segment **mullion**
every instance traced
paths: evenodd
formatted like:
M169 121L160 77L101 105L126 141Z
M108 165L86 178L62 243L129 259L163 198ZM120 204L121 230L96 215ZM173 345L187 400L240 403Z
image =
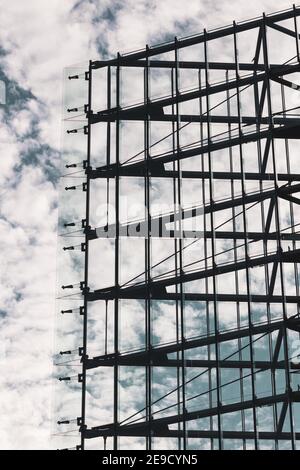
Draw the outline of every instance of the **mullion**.
M261 123L260 118L260 104L263 98L259 96L258 84L257 81L254 85L254 92L255 112L257 124L256 125L257 132L259 132ZM261 140L257 140L257 157L258 167L262 174L266 174L263 167L262 150L262 145ZM263 201L260 202L261 222L261 228L262 232L269 233L266 229L266 225L264 203ZM269 294L269 272L268 267L265 263L264 268L264 277L266 293ZM271 369L271 379L272 393L276 395L276 379L275 370ZM274 403L272 411L273 415L273 426L275 431L276 428L278 408L278 404ZM268 345L270 358L273 358L273 340L272 335L268 335ZM263 241L263 250L264 256L267 256L268 250L268 240L266 237ZM271 322L270 307L270 303L267 301L266 308L267 320ZM262 48L262 25L259 31L259 52ZM262 195L263 189L263 180L259 179L259 190ZM275 439L275 449L278 450L278 439ZM256 58L259 63L259 53ZM273 179L277 176L273 175ZM265 145L267 146L267 140ZM262 90L261 95L262 97Z
M243 210L242 215L243 219L244 245L245 261L249 260L247 237L247 222L246 207L244 197L246 193L245 188L245 180L243 175L241 180L242 200L242 206ZM252 342L252 335L250 330L249 333L249 345L250 357L252 365L251 370L251 379L252 399L254 403L256 395L255 388L255 379L253 363L254 361L254 354ZM245 269L246 277L246 285L248 300L247 299L248 315L248 319L249 327L252 323L251 300L251 292L249 268L246 263ZM233 25L234 29L233 37L234 41L234 54L236 67L235 74L237 79L239 75L239 64L238 53L237 38L236 25L234 21ZM237 109L239 118L239 132L240 138L242 137L241 114L240 91L238 85L236 86ZM258 450L259 446L257 431L257 418L255 405L253 405L252 409L255 440L255 449ZM240 170L242 175L244 174L243 149L241 139L238 147L239 147Z
M179 343L180 341L180 322L179 318L180 302L181 294L180 294L178 285L176 284L175 288L176 298L175 304L176 318L176 342ZM172 179L173 185L173 206L175 211L177 203L177 187L176 189L177 176L176 164L175 160L172 164L174 175ZM181 407L180 403L181 399L180 380L181 380L180 367L178 366L176 371L177 387L177 403L178 415L181 411ZM175 123L177 119L176 115L175 104L173 103L171 108L172 110L172 116L174 116L174 120L172 122L172 148L175 153L176 146L176 134ZM177 239L175 236L174 241L174 269L177 276L179 274L178 259L177 253L179 248ZM176 96L175 95L175 82L174 71L172 68L171 73L171 87L172 97ZM181 439L182 438L178 437L178 449L181 450ZM176 351L176 357L179 364L180 351ZM181 423L177 423L179 433L181 430Z
M181 171L181 164L179 159L175 162L177 173L177 201L179 209L179 219L177 223L179 230L180 237L178 240L178 254L180 279L183 271L183 254L182 247L183 249L182 230L182 204ZM179 102L178 97L180 96L179 83L178 51L177 46L177 38L174 39L174 56L176 65L175 70L175 100L176 120L175 133L176 151L178 152L180 148L180 125ZM180 331L181 341L183 342L185 337L184 330L184 301L183 284L181 279L179 283L180 303ZM183 414L185 415L186 411L185 400L185 363L184 365L185 350L181 349L181 384L182 404ZM184 418L182 424L183 436L183 450L186 450L187 445L186 432L186 423ZM177 229L175 225L175 230Z
M243 372L242 367L239 371L240 377L240 393L241 401L245 400L244 399L243 382ZM236 215L236 208L232 206L232 226L233 232L237 232ZM234 169L233 154L231 146L229 149L229 158L230 172L233 172ZM237 326L239 329L241 324L240 311L240 303L236 301L237 315ZM230 93L228 89L226 93L227 99L227 115L230 116L231 114L230 97ZM239 277L237 272L235 272L235 294L239 295ZM235 239L233 240L234 252L234 261L237 262L238 255L237 254L237 240ZM231 194L231 198L234 198L235 196L234 180L232 178L230 181ZM239 356L239 360L242 360L243 353L241 349L242 345L241 337L238 340ZM245 413L243 409L241 412L242 427L242 431L245 431ZM231 125L229 122L228 127L228 133L230 139L231 137ZM246 441L244 438L243 443L243 450L246 450ZM226 79L228 82L228 71L226 74Z
M221 405L222 399L222 395L220 386L221 382L221 377L219 365L219 344L216 336L215 350L216 362L216 374L217 396L217 404L218 410ZM212 279L214 300L213 301L213 314L215 335L218 331L218 316L217 293L217 282L215 274L213 274ZM207 153L208 163L208 170L210 175L209 180L209 193L210 203L212 204L214 200L213 177L213 172L210 149ZM204 54L206 67L205 68L205 84L206 88L209 88L209 72L208 47L206 37L206 30L204 30ZM222 418L219 410L217 414L218 428L218 440L219 450L222 450L223 446L222 431ZM210 107L209 94L206 94L207 125L207 140L209 143L211 136L211 130L209 117L210 113ZM212 236L210 245L211 251L212 266L216 265L215 258L215 238ZM214 214L211 210L210 217L210 227L212 234L214 233Z
M152 340L151 337L151 305L149 283L151 279L151 240L150 236L151 230L150 194L150 179L148 161L149 161L150 131L150 126L149 115L147 112L147 118L144 122L144 156L146 163L146 174L144 180L145 202L145 209L147 221L147 231L145 241L145 281L147 286L145 302L145 336L146 350L150 352ZM152 409L151 405L152 397L151 389L152 385L152 369L151 365L146 367L146 407L148 426L148 433L146 441L146 446L147 450L151 450L152 446L151 427L152 413ZM144 98L146 107L150 99L149 92L149 60L147 55L146 60L146 65L144 71ZM145 47L148 51L148 46Z
M286 371L285 375L286 379L286 388L289 392L291 388L291 383L288 359L288 353L287 330L284 325L283 331L284 358L286 362ZM277 244L277 251L282 252L281 240L279 235L280 231L280 217L278 197L276 195L274 199L274 214L276 230L278 235ZM265 67L267 68L269 64L268 53L267 31L266 26L266 19L264 14L264 21L262 26L263 38L263 52ZM281 283L282 306L284 319L287 319L286 306L284 300L285 293L283 264L281 260L279 260L280 277ZM274 140L271 136L271 151L273 171L275 177L273 181L274 183L274 190L277 191L278 187L276 166L275 149ZM270 121L270 128L273 128L272 113L272 103L270 82L268 79L266 83L267 87L267 99L268 113ZM291 443L293 451L295 448L295 444L293 428L293 410L291 401L288 394L288 404L290 421L290 425L292 436Z
M106 148L106 165L108 166L110 165L111 155L111 122L108 121L106 127L107 127ZM111 68L109 65L107 68L107 109L111 109ZM110 180L109 176L107 176L106 181L107 188L106 189L106 203L107 207L106 214L106 220L108 226L109 224L109 217L110 195Z
M207 229L206 214L203 217L203 227L204 235L203 239L204 249L204 266L206 270L208 267L208 245L209 241L206 235L207 232L206 227ZM210 330L209 307L209 302L207 299L205 303L206 311L206 330L208 335ZM206 195L205 178L202 178L202 204L204 205L206 201ZM204 137L204 130L203 121L200 120L200 139L201 145L203 145ZM206 170L205 163L205 154L200 155L201 163L201 171L203 174ZM213 370L209 369L208 374L208 378L209 390L213 389L212 388L212 371ZM199 108L200 116L204 115L203 114L203 108L202 97L199 97ZM199 84L199 88L203 87L202 86L202 72L203 71L199 70L198 75ZM213 395L211 390L209 393L209 406L212 407L213 403ZM209 288L208 280L207 277L204 281L205 287L205 293L208 294ZM207 345L207 349L208 361L211 357L211 345ZM213 417L210 417L210 430L213 431ZM210 441L211 449L213 449L214 445L214 441L211 437ZM210 176L210 173L207 174Z
M117 168L115 179L115 223L116 227L115 238L115 261L114 265L115 271L115 285L119 287L119 269L120 247L119 227L120 221L120 208L119 204L120 192L120 176ZM114 424L116 431L118 425L119 409L118 411L119 401L118 385L119 377L119 369L117 363L114 366L114 385L113 398L114 402L113 417ZM115 354L118 355L119 351L119 304L118 289L114 298L114 346ZM120 158L120 134L121 130L120 121L117 115L116 124L116 133L115 137L116 141L116 163L118 169ZM120 65L117 65L116 70L116 105L119 106L121 97L121 69ZM113 444L114 450L118 450L118 438L117 433L114 434Z

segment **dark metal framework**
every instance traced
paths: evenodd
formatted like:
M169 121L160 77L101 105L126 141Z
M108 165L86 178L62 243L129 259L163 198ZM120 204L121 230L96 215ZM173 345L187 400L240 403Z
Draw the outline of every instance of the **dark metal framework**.
M195 449L252 448L296 449L300 438L299 343L300 322L298 264L300 260L299 208L300 176L296 166L300 127L298 75L300 71L299 35L297 24L300 8L292 9L211 31L122 55L112 60L91 61L85 76L88 86L88 101L85 107L86 119L87 157L83 164L86 178L82 188L86 199L86 214L82 222L84 240L81 246L85 259L84 278L80 285L83 303L80 309L83 326L82 345L79 349L82 370L78 377L82 388L81 416L77 420L81 436L80 449L89 448L91 441L99 448L143 447L149 450L159 448ZM102 287L100 276L96 288L90 287L91 249L102 240L110 249L114 281L110 287ZM96 423L86 410L93 393L93 374L100 370L104 373L111 369L111 396L102 396L97 406L106 415L110 406L111 420ZM137 220L124 220L120 202L123 185L132 181L138 181L144 205L144 216ZM123 87L127 86L120 71L138 71L144 98L142 103L129 106L123 104ZM93 185L101 183L108 213L113 203L113 212L102 225L93 226ZM124 349L119 335L130 336L135 326L124 328L123 316L135 316L136 305L143 311L138 320L140 347L133 351ZM103 352L91 355L89 344L93 325L88 312L96 306L103 317L100 343L103 337ZM172 210L155 215L151 209L157 180L162 186L167 180ZM126 136L130 125L142 125L143 149L133 157L127 153ZM153 139L152 127L156 123L165 126L169 149L155 153L155 145L165 139ZM163 81L167 76L170 93L164 97L154 98L150 91L154 76ZM126 256L135 258L142 273L124 282L121 271L126 273ZM208 58L222 43L226 52L230 43L232 59L222 62ZM174 328L174 339L165 344L154 326L159 317L165 330ZM197 87L185 91L181 86L182 73L197 76ZM187 208L185 201L189 188L187 181L193 183L191 192L198 190L198 202ZM282 42L285 59L273 62L273 51L279 48L270 31ZM248 46L254 60L240 60L246 34L252 35ZM169 251L163 252L158 263L152 255L161 240L167 240ZM97 110L97 96L106 86L106 108ZM103 164L96 164L102 159L92 147L101 140L105 142ZM128 254L122 243L131 238L136 240L136 248ZM185 255L190 245L200 246L189 263ZM197 327L190 328L190 315L196 318ZM222 190L224 184L228 190L226 198ZM97 73L101 73L102 81L96 81ZM184 134L192 126L194 134ZM171 261L172 265L163 264L163 260ZM201 226L192 223L201 220ZM122 378L124 369L128 377Z

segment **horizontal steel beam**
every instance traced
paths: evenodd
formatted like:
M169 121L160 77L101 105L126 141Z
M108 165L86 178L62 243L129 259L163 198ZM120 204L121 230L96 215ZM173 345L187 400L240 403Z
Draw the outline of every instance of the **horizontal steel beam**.
M183 69L190 69L199 70L207 68L211 70L236 70L236 66L235 62L208 62L208 63L201 61L180 61L176 62L171 60L151 60L147 61L142 59L143 60L128 60L128 58L121 56L118 61L118 65L121 66L133 68L146 68L167 68L172 69L177 67ZM250 71L265 71L265 64L257 64L253 63L239 63L239 70ZM102 60L97 61L98 68L106 67L108 61ZM270 64L270 69L274 68L278 68L282 66L281 64Z
M247 240L277 240L279 235L275 232L271 233L261 232L247 232L246 234L243 232L229 232L221 231L221 232L182 230L180 237L182 239L191 239L195 238L212 239L210 238L218 239ZM88 231L89 241L101 238L115 238L115 232L107 232L100 230L97 237L95 228ZM280 239L288 241L300 241L300 233L286 232L280 234ZM132 234L128 234L128 231L121 226L119 233L119 237L140 237L145 238L147 235L143 233L139 232ZM151 238L175 238L180 236L175 230L171 230L166 234L158 233Z
M144 219L132 222L118 224L118 233L120 236L143 237L162 237L167 238L182 237L182 231L175 231L166 225L181 220L182 224L185 220L206 214L212 213L239 206L262 201L275 197L283 197L300 191L300 183L289 186L281 186L277 190L273 189L265 191L259 191L254 193L223 200L208 204L175 211L167 214L152 216L149 221ZM116 224L111 224L90 230L89 235L90 239L101 238L114 238L116 235ZM203 238L204 234L200 232L200 236ZM172 231L172 237L170 237Z
M214 276L237 271L248 268L252 268L263 265L275 262L292 263L300 263L300 249L296 250L286 251L279 253L275 253L232 263L216 265L213 267L192 272L184 272L180 275L171 276L167 278L159 280L153 280L147 284L143 283L136 283L127 287L122 288L117 292L121 291L129 293L135 298L142 296L146 298L148 291L152 295L157 291L165 290L165 288L179 284L207 278ZM94 300L99 299L98 295L105 294L109 292L113 295L118 294L113 285L111 288L98 289L93 292L88 292L88 300Z
M146 297L148 291L153 292L157 289L173 286L182 283L200 280L201 279L205 279L222 274L239 271L243 269L250 268L276 262L289 263L300 263L300 249L296 250L284 251L281 253L276 253L252 258L242 261L238 261L235 263L222 264L206 269L198 270L194 272L184 272L180 275L173 276L163 279L149 282L149 284L137 283L131 286L122 289L133 292L143 292L145 297Z
M223 274L240 270L254 267L274 262L300 263L300 250L299 250L288 251L259 257L233 263L229 263L224 265L217 265L214 267L197 271L175 276L160 280L152 281L147 285L143 283L137 283L131 286L120 288L117 291L114 286L109 288L99 289L87 293L87 297L89 301L111 298L113 298L117 295L121 298L145 298L146 292L149 288L152 298L160 298L160 295L164 297L166 287L172 286L181 283L190 282L195 280L204 279L216 275ZM221 298L218 294L216 298ZM204 299L206 297L202 294ZM252 296L251 299L255 297L256 296Z
M149 429L158 430L163 429L172 424L189 421L215 416L219 414L225 414L248 409L254 407L270 406L276 403L285 402L288 400L292 402L300 402L300 391L292 391L281 394L257 398L250 400L225 405L219 404L219 406L184 413L175 415L167 416L160 418L155 418L151 420L151 423L147 422L139 422L125 425L117 426L118 435L121 428L126 428L134 432L139 430L149 433ZM102 436L105 431L109 432L114 425L110 424L84 430L84 434L86 438L90 438Z
M86 369L92 369L100 367L127 366L138 367L142 366L161 367L182 367L182 360L172 359L154 354L150 356L135 360L122 355L117 357L100 359L86 359L85 362ZM286 365L285 361L276 362L276 363L268 361L257 361L253 362L245 360L221 360L217 362L216 360L196 359L184 359L184 367L192 367L209 369L218 367L222 369L252 369L250 368L267 370L270 369L274 370L281 369L285 369ZM289 368L292 370L300 370L300 364L290 363Z
M270 120L269 117L263 117L241 116L242 117L225 115L223 116L214 115L186 114L179 114L180 118L180 122L198 123L205 123L210 122L216 124L237 124L241 123L243 125L260 125L269 124ZM153 113L151 117L151 121L168 122L176 122L177 117L176 114L160 113L157 114ZM274 116L273 119L274 124L283 125L288 125L292 124L299 125L299 118L295 117L284 117ZM122 113L122 120L133 121L146 121L148 117L148 114L135 115L129 112L127 112ZM110 113L97 116L97 122L115 122L115 116Z
M150 57L172 51L176 48L179 49L212 40L225 37L234 34L254 29L264 25L266 20L268 27L271 23L275 23L289 19L300 15L300 8L296 7L295 9L291 9L243 22L210 31L206 31L203 33L185 38L181 38L177 39L176 43L173 41L132 52L120 55L117 59L115 59L104 61L96 61L92 62L92 68L95 69L106 66L118 65L118 61L125 58L129 61Z
M296 433L284 432L278 433L271 431L262 431L255 433L252 431L222 431L222 439L239 440L253 440L257 438L260 440L292 440L292 438L300 441L300 432ZM167 426L157 430L152 430L152 437L179 438L185 438L219 439L219 432L212 430L186 430L185 432L178 430L170 430ZM125 426L123 426L118 428L117 432L114 431L113 427L102 429L97 429L97 435L89 430L85 436L88 439L96 437L104 436L108 437L117 435L118 436L145 437L149 435L148 430L129 429Z
M282 304L282 302L295 304L299 303L299 296L287 296L283 297L279 295L251 295L250 298L246 295L242 294L229 294L219 293L215 295L207 293L184 293L183 296L185 302L213 302L215 298L220 302L248 302L249 300L253 303L278 303ZM111 300L115 299L116 297L120 299L130 299L143 300L145 299L143 291L135 292L137 291L127 291L121 288L117 289L113 287L96 291L88 291L86 294L88 301ZM181 299L180 294L176 293L168 292L163 288L153 292L150 298L154 301L166 301L173 302Z
M145 115L150 115L151 119L156 115L158 115L158 117L163 114L163 108L177 103L181 103L207 96L224 92L228 90L235 90L242 87L255 84L270 79L280 77L300 71L300 64L293 65L285 65L281 66L277 69L268 70L267 72L261 72L242 77L236 80L225 81L221 83L215 84L191 91L182 92L174 96L171 95L167 97L153 100L145 104L139 104L129 107L107 109L95 113L89 110L86 114L86 116L90 125L101 122L101 116L109 116L110 120L123 119L123 113L124 115L124 119L128 119L129 114L136 119L145 119Z
M267 138L300 139L300 127L281 126L276 128L270 128L256 132L252 132L244 133L235 137L220 139L216 139L212 138L210 142L185 150L150 156L150 160L140 160L129 163L123 163L117 166L115 163L97 168L98 176L102 172L111 172L115 173L119 170L118 174L121 176L127 172L130 174L139 175L143 174L144 168L148 168L150 171L150 177L152 169L158 172L164 171L162 166L163 164L196 156L214 152L220 150L222 150L239 145L257 141L263 139Z
M132 363L147 362L163 356L185 350L189 350L217 343L221 343L247 337L250 335L267 334L285 327L293 329L300 327L300 321L296 318L292 318L286 321L282 320L267 323L267 322L249 327L241 328L201 337L194 339L186 340L183 342L176 342L165 345L152 347L150 352L143 350L135 352L123 353L116 356L115 354L108 354L91 358L89 364L93 364L93 367L98 367L101 365L101 361L116 361L125 360Z
M262 181L275 180L275 173L265 173L247 172L243 174L239 172L214 172L211 174L206 171L192 171L183 170L181 173L181 178L202 179L209 179L211 176L213 179L232 180L239 180L243 179L248 180ZM91 179L104 178L115 178L117 168L116 166L111 169L104 170L100 167L95 169L87 169L86 172ZM119 166L118 171L119 176L138 177L145 177L147 173L147 169L144 167L140 167L137 171L129 165L125 166ZM150 172L150 176L154 176L158 178L174 178L178 177L178 172L170 170L166 170L163 164L157 168L153 167ZM300 181L300 174L296 173L277 173L277 181Z

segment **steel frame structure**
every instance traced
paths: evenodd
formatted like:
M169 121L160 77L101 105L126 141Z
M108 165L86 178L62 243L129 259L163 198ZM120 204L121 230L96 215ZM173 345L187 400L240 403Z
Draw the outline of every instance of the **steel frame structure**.
M297 230L300 183L300 174L291 170L290 156L292 141L300 138L300 115L290 113L285 102L287 93L297 94L300 88L295 81L300 69L299 34L297 24L300 9L294 5L292 9L184 38L119 56L115 59L91 61L85 76L88 87L88 101L85 106L86 120L87 156L83 164L86 179L82 188L86 199L85 216L82 221L83 242L81 246L85 259L83 280L80 284L83 303L80 309L83 326L82 344L79 349L82 370L78 377L82 390L81 416L77 420L81 437L80 449L85 449L94 440L115 449L122 448L121 439L150 450L160 445L185 450L193 448L262 448L265 441L274 449L287 448L296 449L300 436L300 392L297 382L300 366L293 356L291 341L300 341L298 266L300 259L300 235ZM88 374L101 368L113 370L112 417L110 422L91 426L87 410L89 396ZM144 311L143 346L137 351L123 351L120 345L120 307L123 300L138 302ZM91 256L90 247L100 239L108 239L113 247L114 282L112 286L92 289L89 284ZM122 222L120 205L121 181L137 179L141 182L144 194L145 216L137 220ZM138 399L135 411L121 418L120 370L143 370L143 407ZM121 241L130 237L143 241L144 249L138 256L144 260L144 272L141 276L122 284L120 272L123 262ZM100 303L105 306L105 323L106 347L104 353L91 356L89 350L89 308ZM98 227L91 224L92 184L100 181L106 185L107 206L113 193L114 220ZM172 305L176 332L175 340L167 344L155 343L153 336L154 311L159 303ZM121 70L142 70L144 102L131 106L123 106ZM120 136L125 124L138 122L143 125L143 148L138 156L123 160ZM153 184L157 181L171 180L174 211L156 215L151 212ZM156 239L168 239L173 245L173 269L155 276L151 245ZM295 53L286 52L286 63L270 63L269 55L272 48L268 36L270 29L292 41ZM171 148L158 154L153 153L150 127L155 121L170 126ZM92 164L93 134L98 125L106 128L105 162L99 166ZM209 49L214 47L214 40L232 40L234 61L209 61ZM153 98L151 94L151 73L169 73L171 93L166 97ZM239 62L239 37L251 31L256 37L253 62ZM104 110L95 109L94 75L105 70L107 106ZM203 202L185 208L183 181L197 181ZM175 393L176 399L166 407L160 406L155 389L160 381L159 372L173 385L164 394ZM194 337L187 336L186 325L191 304L194 311L203 309L202 330ZM201 263L185 263L184 254L189 241L202 240ZM180 77L183 70L197 72L198 88L186 91L181 88ZM182 129L189 124L198 127L199 141L182 145ZM180 60L179 55L192 46L202 47L204 60ZM226 304L235 311L235 328L221 330ZM253 112L245 115L241 104L244 89L250 90L253 98ZM229 261L219 261L219 243L229 243L232 256ZM252 206L259 208L260 218L257 229L248 229ZM218 284L221 275L232 275L233 289L220 291ZM239 388L238 398L230 401L223 390L235 382ZM218 199L218 189L224 180L230 183L229 198ZM214 221L218 214L229 214L230 224L222 230ZM264 394L259 393L258 376L267 373L268 391ZM254 269L261 269L261 290L253 292ZM221 97L226 105L219 115L210 99ZM215 170L215 159L224 154L228 168ZM202 228L190 229L184 223L201 217ZM256 350L257 342L262 338L266 339L265 356ZM113 346L107 350L108 327L113 331ZM210 77L216 71L225 77L215 84ZM280 102L279 113L273 110L274 91ZM198 112L187 112L190 102L197 103ZM214 135L215 124L226 130L220 135ZM191 388L192 381L203 374L203 381ZM253 155L245 157L246 147L250 142ZM251 248L257 242L262 249L255 255ZM274 320L272 314L273 305L281 312ZM256 321L257 308L263 309L263 317ZM257 184L255 191L249 191L248 182ZM283 144L283 152L276 149L279 141ZM288 216L280 213L283 202ZM253 170L245 159L253 159ZM263 412L270 413L263 421L261 416ZM286 270L292 273L287 281ZM202 395L206 402L196 400ZM288 20L294 28L285 26ZM163 324L168 328L168 316ZM78 108L67 110L76 113Z

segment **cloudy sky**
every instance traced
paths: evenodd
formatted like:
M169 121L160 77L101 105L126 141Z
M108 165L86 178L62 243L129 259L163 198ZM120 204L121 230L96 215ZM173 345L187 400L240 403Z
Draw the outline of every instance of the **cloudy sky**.
M77 65L85 67L89 59L107 58L125 50L137 49L145 44L155 44L177 36L185 36L199 32L205 27L209 29L260 15L263 11L268 12L290 8L292 4L287 0L190 0L186 2L179 0L51 0L0 0L1 21L0 36L0 79L6 83L6 104L0 107L1 122L0 131L1 166L0 232L1 248L0 338L1 388L0 392L1 412L0 449L42 449L57 448L51 437L52 388L51 383L55 307L58 184L61 154L63 76L64 68Z

